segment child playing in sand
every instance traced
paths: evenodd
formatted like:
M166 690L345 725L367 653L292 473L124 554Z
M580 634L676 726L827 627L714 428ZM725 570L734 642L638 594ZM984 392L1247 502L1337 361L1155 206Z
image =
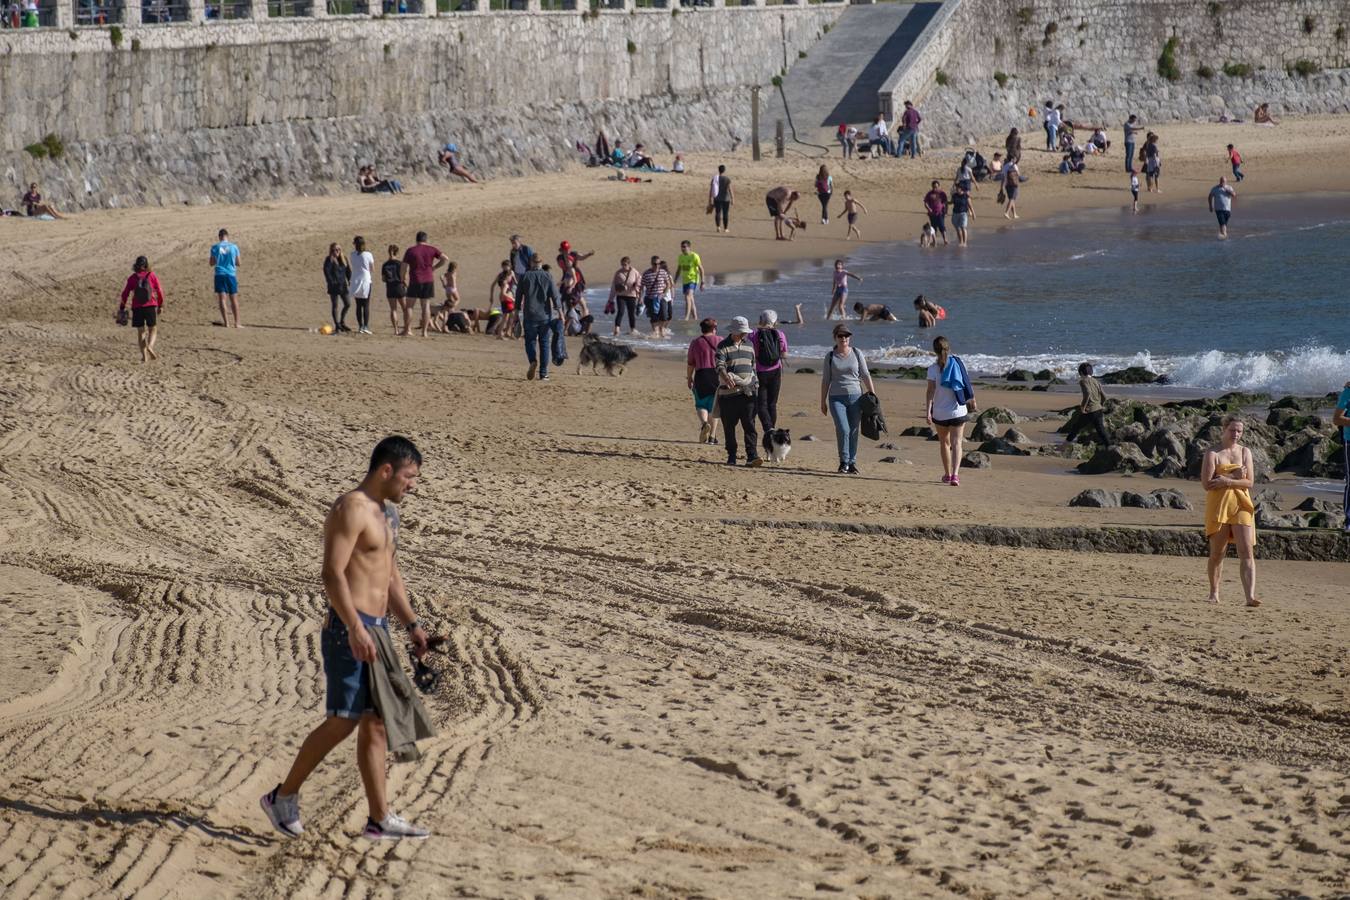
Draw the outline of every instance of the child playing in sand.
M847 190L844 193L844 210L847 223L846 241L856 235L861 240L860 230L856 226L856 221L859 214L864 214L868 211L863 203L852 196L851 191Z
M1132 195L1132 213L1137 214L1138 212L1139 186L1138 169L1133 167L1130 171L1130 188Z
M825 318L828 322L837 310L841 319L847 318L844 306L848 292L847 278L853 278L861 283L862 277L849 272L845 267L844 259L836 259L834 264L832 297Z

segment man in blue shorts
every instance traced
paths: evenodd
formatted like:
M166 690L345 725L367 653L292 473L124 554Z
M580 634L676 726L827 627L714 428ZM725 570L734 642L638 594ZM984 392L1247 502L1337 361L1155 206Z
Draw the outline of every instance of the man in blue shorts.
M1218 183L1209 193L1209 208L1216 216L1219 228L1219 239L1224 239L1228 238L1227 226L1231 216L1232 205L1235 193L1232 187L1228 186L1226 177L1221 176Z
M233 316L233 327L240 328L238 299L237 268L240 258L239 247L228 240L229 232L223 228L218 233L219 242L211 247L210 262L214 270L214 293L217 295L222 323L226 327L231 327L230 318L227 312L226 300L229 299L229 309Z
M410 604L395 556L399 527L397 504L416 486L422 455L409 439L394 435L379 442L373 451L367 474L357 488L337 498L325 521L322 577L329 604L319 642L326 680L325 719L305 738L285 779L259 800L274 829L289 839L303 834L299 804L300 787L327 755L355 731L357 735L357 761L368 804L368 819L362 836L372 840L425 839L429 833L390 811L386 793L386 748L392 745L400 758L416 759L415 741L432 735L429 721L400 666L388 631L390 611L405 627L415 656L426 654L429 640Z

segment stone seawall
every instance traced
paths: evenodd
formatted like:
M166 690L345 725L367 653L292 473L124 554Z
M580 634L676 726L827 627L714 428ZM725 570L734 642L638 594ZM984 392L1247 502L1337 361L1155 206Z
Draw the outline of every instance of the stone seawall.
M930 144L961 143L972 137L1030 125L1039 135L1039 120L1028 119L1027 109L1050 97L1066 104L1071 118L1117 124L1133 112L1153 122L1217 117L1221 113L1249 120L1256 102L1270 102L1276 113L1350 113L1350 0L1227 0L1180 2L1173 0L1057 0L948 0L939 30L900 65L883 87L879 104L899 108L906 98L922 101ZM1159 59L1171 39L1177 80L1170 80L1159 73Z
M576 158L575 142L592 142L598 128L628 144L643 140L665 165L675 150L727 149L749 140L750 85L765 84L819 38L842 5L679 10L459 14L432 18L340 18L124 28L115 47L109 28L0 34L0 97L6 112L0 131L0 169L12 190L35 179L56 203L70 208L201 201L350 189L358 164L369 161L403 177L435 171L435 150L447 139L463 144L469 164L494 175L555 169ZM22 148L51 133L60 137L66 149L59 159L35 159Z

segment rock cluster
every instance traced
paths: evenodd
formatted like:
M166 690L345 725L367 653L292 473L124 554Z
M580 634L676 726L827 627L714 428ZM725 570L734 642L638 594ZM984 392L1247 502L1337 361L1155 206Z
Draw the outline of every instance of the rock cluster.
M1157 477L1198 478L1205 450L1220 441L1225 416L1238 413L1245 425L1243 443L1251 449L1258 482L1268 481L1272 472L1286 472L1305 477L1343 478L1339 439L1329 417L1317 414L1335 400L1332 394L1325 398L1283 398L1272 403L1270 396L1231 392L1217 399L1205 398L1155 404L1111 398L1107 402L1106 428L1113 445L1098 449L1077 468L1085 474L1144 472ZM1087 444L1095 439L1088 419L1072 407L1061 412L1070 417L1059 430L1072 442Z

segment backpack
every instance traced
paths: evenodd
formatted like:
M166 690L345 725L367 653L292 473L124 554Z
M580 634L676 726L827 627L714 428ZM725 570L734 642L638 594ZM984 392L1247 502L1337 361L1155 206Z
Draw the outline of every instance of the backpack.
M152 290L149 280L149 274L147 271L142 277L133 291L133 305L139 307L147 306L151 304L152 300Z
M778 331L772 328L768 329L758 329L756 341L756 361L761 367L768 368L778 364L781 359L781 344Z

